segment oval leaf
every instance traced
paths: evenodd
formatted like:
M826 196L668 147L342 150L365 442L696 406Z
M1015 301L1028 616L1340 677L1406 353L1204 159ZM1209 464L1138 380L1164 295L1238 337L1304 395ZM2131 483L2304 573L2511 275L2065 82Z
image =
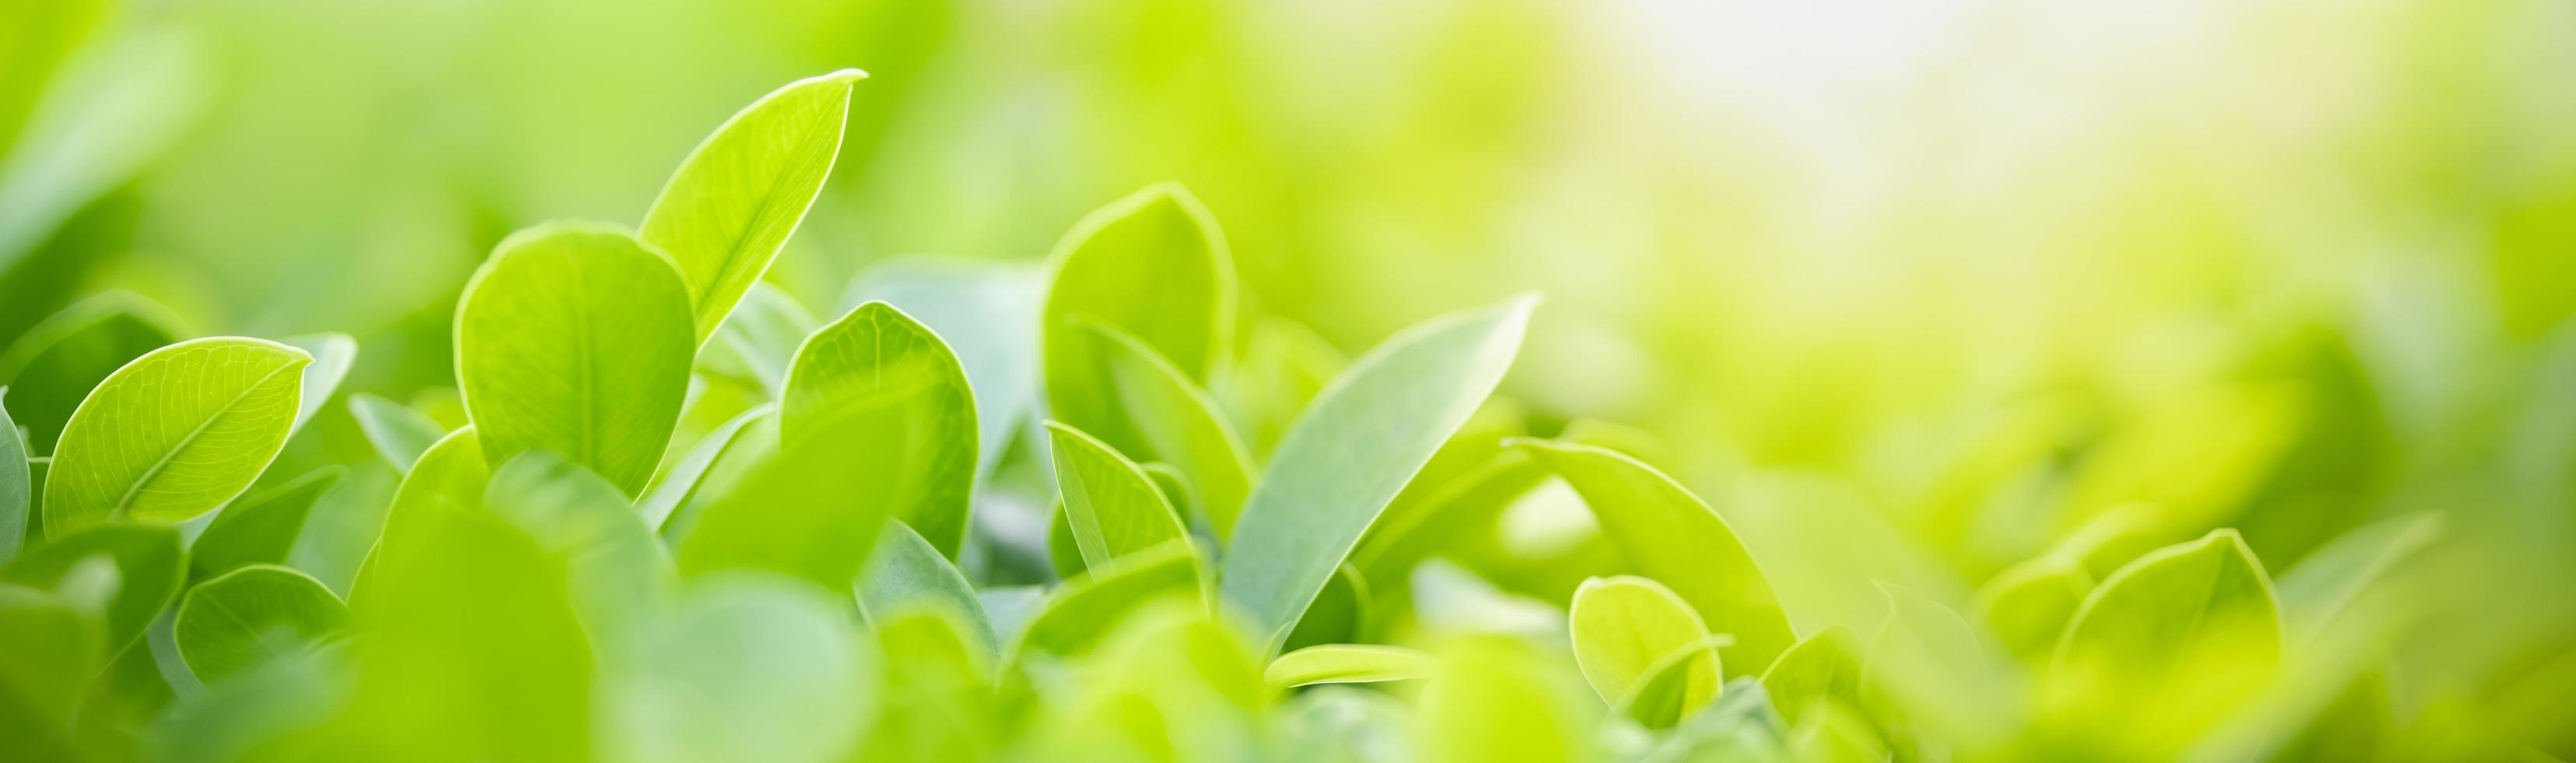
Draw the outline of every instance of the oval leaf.
M858 578L888 517L890 486L882 469L855 468L841 439L830 436L812 436L787 442L750 471L731 492L713 500L687 531L676 556L681 573L693 576L726 569L761 569L797 576L834 591L847 590ZM826 433L849 431L827 422L817 428Z
M718 465L727 461L730 455L758 450L765 456L768 448L742 447L760 441L775 443L775 406L764 404L738 414L707 435L665 473L637 505L647 525L660 530L671 529L675 517L685 515L681 508L691 505L711 483L720 482ZM755 461L747 458L733 458L736 463ZM766 428L754 426L758 422L766 422ZM717 485L720 493L726 486Z
M1820 703L1833 702L1852 708L1859 707L1861 686L1861 662L1857 637L1847 628L1834 625L1816 633L1785 650L1762 674L1760 681L1775 707L1790 725L1796 725Z
M1711 636L1700 616L1672 590L1651 579L1633 576L1586 579L1575 592L1567 615L1573 653L1586 680L1604 701L1616 703L1631 695L1667 658L1707 649L1697 645ZM1669 663L1680 667L1677 701L1683 714L1715 698L1720 688L1719 663L1714 659L1677 659Z
M851 68L787 84L748 106L720 126L685 159L645 215L641 237L670 254L683 276L699 343L711 336L754 282L765 272L817 196L839 152L852 85L866 74Z
M1625 693L1609 701L1614 713L1630 718L1651 729L1669 729L1708 704L1721 689L1716 683L1720 670L1720 648L1731 640L1726 635L1705 636L1682 645L1645 666Z
M669 263L620 230L595 224L553 223L521 231L504 240L464 288L455 322L456 364L465 407L489 462L496 466L529 449L552 451L603 476L630 498L640 492L654 472L680 414L694 354L685 288Z
M673 567L664 548L623 495L597 475L548 451L523 453L491 473L482 501L486 508L508 520L564 564L571 593L595 638L614 638L639 623L659 595Z
M229 572L192 588L180 606L173 629L179 653L196 676L208 682L220 681L280 655L300 653L345 628L351 618L347 607L320 582L300 572L276 565L252 565Z
M1198 501L1197 510L1219 538L1229 535L1250 489L1252 474L1248 455L1207 394L1182 372L1135 337L1108 325L1076 318L1077 330L1091 335L1091 348L1104 366L1105 383L1138 437L1133 443L1109 442L1112 447L1141 459L1169 464L1184 477Z
M67 425L48 474L43 516L48 532L67 532L113 519L166 524L188 520L219 507L246 490L282 449L297 411L302 369L312 360L304 351L261 339L210 338L184 342L150 352L109 376L83 403Z
M997 665L1001 647L971 586L961 572L909 526L896 522L886 527L869 570L857 590L857 602L863 615L874 626L927 609L936 609L969 632L976 665Z
M1407 330L1366 355L1319 397L1285 440L1248 501L1228 544L1221 581L1226 599L1245 610L1274 651L1379 514L1497 385L1517 351L1534 300L1524 297L1499 306L1447 316Z
M854 280L840 304L847 308L873 301L888 302L928 327L951 347L967 377L974 397L982 447L979 459L983 473L989 474L1005 453L1004 446L1038 403L1038 339L1036 335L1040 283L1034 270L1015 265L929 257L902 257L876 263Z
M796 353L780 407L778 435L782 442L808 441L839 452L838 467L878 487L860 498L882 504L868 511L898 518L916 529L952 560L962 547L969 522L978 447L974 401L961 365L940 338L890 304L874 302L865 304L808 337Z
M1125 331L1171 362L1195 382L1204 382L1225 353L1225 342L1233 324L1234 287L1231 261L1220 231L1202 205L1178 184L1164 183L1151 186L1089 214L1066 235L1053 255L1049 289L1041 315L1042 364L1050 415L1120 444L1129 440L1114 392L1105 386L1093 341L1074 322L1078 318Z
M2268 577L2234 530L2217 530L2198 540L2153 551L2112 574L2088 597L2057 647L2047 686L2059 729L2097 741L2104 748L2148 754L2185 745L2267 685L2280 660L2282 633L2275 597Z
M1059 422L1047 421L1053 461L1064 503L1064 516L1086 569L1114 569L1119 558L1188 536L1177 514L1146 473L1134 463L1085 433Z
M1434 658L1420 651L1396 646L1352 644L1323 644L1285 653L1271 662L1265 671L1265 678L1273 687L1282 688L1331 683L1364 683L1415 680L1428 677L1435 664Z

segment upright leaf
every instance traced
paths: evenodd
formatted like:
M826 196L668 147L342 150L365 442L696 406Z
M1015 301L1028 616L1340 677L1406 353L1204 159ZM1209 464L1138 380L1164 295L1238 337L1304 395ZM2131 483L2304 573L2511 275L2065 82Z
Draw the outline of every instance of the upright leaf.
M1135 337L1111 326L1075 317L1076 331L1091 336L1088 348L1102 364L1102 381L1137 436L1132 442L1107 442L1112 448L1140 459L1170 464L1184 477L1198 500L1198 510L1218 537L1229 535L1250 489L1252 474L1248 455L1209 397L1181 371Z
M353 606L363 611L378 604L377 597L371 595L375 569L391 564L406 564L410 555L422 553L421 545L445 517L479 511L490 473L473 427L467 426L449 434L427 449L403 478L391 499L378 540L363 565L349 597Z
M782 395L787 371L802 341L817 329L819 321L782 288L757 280L700 353L698 364L711 373L735 380L775 398Z
M340 483L345 470L338 466L326 466L232 503L219 513L190 547L190 580L202 581L246 565L285 563L317 501Z
M104 656L112 656L134 642L176 595L184 582L186 554L178 533L172 528L122 524L108 524L52 537L0 570L0 582L42 590L55 590L80 574L77 570L92 560L104 561L114 572L102 614Z
M1220 231L1201 204L1179 185L1166 183L1150 186L1088 215L1063 238L1052 257L1052 277L1041 319L1044 376L1050 415L1120 444L1129 440L1117 399L1100 376L1103 361L1074 320L1087 320L1126 332L1170 361L1194 382L1204 383L1226 353L1225 343L1233 324L1234 294L1232 264Z
M1177 514L1144 471L1116 451L1076 429L1053 420L1047 423L1055 470L1064 501L1064 514L1086 569L1115 569L1118 558L1184 538L1188 535Z
M44 520L49 532L68 532L113 519L166 524L187 520L223 505L251 485L282 448L297 410L302 370L312 359L304 351L261 339L210 338L183 342L148 353L106 378L68 422L48 476Z
M596 642L617 641L646 617L672 574L668 554L621 493L599 476L550 452L532 451L515 457L492 473L483 495L483 506L510 521L563 563L569 591Z
M682 272L698 343L703 344L768 267L816 198L839 152L852 85L866 74L851 68L787 84L745 108L720 126L685 158L644 217L641 238L669 253Z
M1549 465L1581 495L1599 521L1603 531L1631 568L1670 586L1706 620L1711 631L1732 635L1734 644L1721 650L1727 665L1767 665L1795 640L1789 621L1762 570L1726 521L1704 502L1664 474L1624 454L1598 447L1523 439L1518 445Z
M1079 576L1047 596L1029 618L1009 651L1015 661L1029 651L1073 656L1089 649L1132 612L1146 604L1168 597L1199 597L1202 572L1197 551L1187 542L1175 542L1131 556L1120 567Z
M1726 635L1709 635L1686 643L1645 665L1623 694L1608 700L1613 712L1637 722L1650 729L1672 728L1699 711L1719 689L1715 687L1702 688L1704 681L1713 681L1720 671L1719 648L1731 640Z
M356 361L359 349L353 337L340 333L323 333L285 338L279 342L306 351L314 360L302 370L301 398L291 429L298 430L329 401Z
M1836 626L1819 631L1785 650L1761 675L1761 684L1783 717L1792 725L1802 724L1805 716L1821 703L1832 702L1855 708L1860 704L1861 678L1861 659L1857 637L1847 628Z
M1038 403L1038 274L1024 267L935 257L899 257L874 264L853 281L840 303L845 310L872 301L886 301L932 330L951 347L971 385L980 433L980 473L989 474L1005 453L1004 447Z
M456 319L456 359L460 390L487 459L495 466L528 449L550 450L601 475L630 497L640 492L652 475L680 414L694 354L686 288L669 262L620 230L595 224L553 223L524 230L505 239L464 288Z
M840 453L836 467L878 487L858 498L882 504L867 510L904 520L953 560L961 548L969 522L970 500L976 476L977 431L973 397L960 364L939 337L889 304L866 303L807 338L796 354L780 407L778 435L782 442L809 441Z
M1226 599L1246 612L1274 650L1377 516L1499 382L1517 350L1534 302L1526 298L1493 307L1449 316L1409 329L1366 355L1316 401L1281 446L1247 502L1228 544L1221 581Z
M896 522L886 528L869 568L857 587L856 597L861 613L874 626L930 608L962 626L977 665L998 665L1001 645L986 618L976 593L961 572L909 526Z
M31 506L31 477L26 450L19 430L4 407L0 407L0 564L4 564L17 555L26 537ZM6 388L0 386L0 398L5 398Z
M2092 587L2092 581L2079 562L2064 557L2047 555L2010 567L1990 581L1980 590L1976 615L1999 637L2009 652L2025 661L2042 662L2050 656L2061 634Z
M0 354L0 384L8 388L0 396L17 425L28 428L27 444L31 455L52 454L66 424L85 397L112 373L140 356L177 341L176 321L166 309L130 292L112 291L86 298L37 324Z
M690 577L728 569L770 570L802 578L833 591L847 590L862 571L891 508L885 497L892 490L882 469L853 468L851 453L833 433L851 431L834 422L817 427L822 434L786 441L727 494L713 500L688 531L676 554L679 570Z
M2270 581L2234 530L2217 530L2201 539L2151 552L2112 574L2088 597L2059 644L2047 680L2051 727L2059 734L2086 739L2094 747L2131 756L2158 757L2187 744L2268 685L2281 659L2281 625Z
M1567 616L1574 656L1586 680L1605 702L1620 702L1654 674L1660 665L1680 666L1677 714L1685 714L1715 698L1722 684L1718 660L1689 657L1708 648L1700 645L1712 635L1698 614L1674 592L1652 579L1632 576L1588 579L1576 590Z
M203 681L217 682L248 670L280 655L300 653L347 628L351 616L346 606L316 579L289 568L265 564L242 567L191 588L180 606L174 628L177 645L190 670Z
M367 393L355 393L348 398L348 406L362 433L376 452L398 472L407 472L426 450L445 436L448 431L425 415L407 406Z
M1265 459L1315 396L1348 365L1348 359L1337 349L1303 325L1284 318L1267 316L1254 320L1241 357L1214 391L1250 452Z
M685 528L687 513L681 510L701 498L711 483L720 483L723 472L718 466L727 463L755 463L774 449L776 438L775 406L760 405L735 416L707 435L661 476L637 506L647 525L661 531ZM730 490L730 485L717 484L715 495ZM758 451L757 458L752 458L752 451Z

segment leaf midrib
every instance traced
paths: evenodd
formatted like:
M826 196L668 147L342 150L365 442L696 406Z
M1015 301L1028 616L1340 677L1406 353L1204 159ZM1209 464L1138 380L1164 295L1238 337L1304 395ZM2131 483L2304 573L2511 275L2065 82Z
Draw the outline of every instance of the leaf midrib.
M123 519L143 487L160 473L180 451L185 450L215 422L231 412L253 393L257 391L292 364L284 364L272 369L245 388L230 401L200 422L197 426L161 455L159 459L134 480L108 513L108 519Z

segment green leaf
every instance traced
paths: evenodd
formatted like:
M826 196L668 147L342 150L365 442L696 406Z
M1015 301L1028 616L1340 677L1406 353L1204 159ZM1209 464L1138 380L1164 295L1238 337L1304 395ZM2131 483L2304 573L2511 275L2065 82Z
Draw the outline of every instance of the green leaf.
M0 71L11 72L6 81L0 81L0 157L12 153L14 142L34 111L53 76L110 16L113 4L104 0L62 0L42 3L14 3L0 7Z
M898 257L874 264L853 281L840 303L846 310L873 300L888 302L929 328L951 347L970 383L979 426L980 474L990 474L1006 451L1005 445L1038 403L1038 274L1020 266L934 257Z
M1091 342L1086 348L1103 365L1103 387L1109 390L1138 438L1131 442L1108 442L1111 447L1136 458L1170 464L1186 479L1209 526L1219 538L1229 535L1250 489L1252 475L1249 457L1208 396L1181 371L1135 337L1113 327L1077 316L1070 319L1076 332L1089 335Z
M1033 651L1059 655L1076 655L1091 648L1130 612L1164 597L1201 596L1200 560L1195 548L1185 541L1172 543L1127 557L1118 568L1076 577L1046 597L1018 634L1009 653L1017 657Z
M220 512L190 547L190 580L203 581L237 568L255 564L285 564L316 502L340 483L346 470L338 466L325 466L263 491L233 502Z
M71 728L83 692L106 657L95 621L79 608L45 592L27 586L0 584L0 711L0 738L8 739L11 756L32 760L73 760Z
M1624 694L1609 700L1613 713L1632 719L1649 729L1668 729L1690 717L1707 704L1721 688L1716 679L1720 671L1720 648L1731 640L1726 635L1702 636L1683 645L1645 665Z
M1151 186L1089 214L1064 237L1051 258L1051 280L1041 316L1042 362L1050 415L1120 444L1129 441L1117 397L1100 376L1103 366L1091 338L1077 328L1076 317L1124 331L1172 362L1192 382L1206 382L1214 366L1222 361L1233 324L1234 290L1232 264L1220 231L1202 205L1178 184L1164 183Z
M884 623L924 609L932 609L962 625L970 637L977 665L998 665L1001 645L986 618L973 588L959 570L910 527L896 521L884 531L868 571L862 578L855 594L861 613L872 624Z
M2365 589L2387 576L2393 568L2443 537L2448 525L2444 515L2431 513L2386 519L2351 531L2301 561L2277 581L2276 589L2290 645L2312 644Z
M184 30L140 29L100 40L54 81L15 144L0 160L0 272L10 272L24 255L79 211L124 185L188 131L213 90L207 79L212 67L195 39ZM6 76L13 80L22 75L13 70Z
M302 370L312 359L304 351L261 339L210 338L182 342L148 353L106 378L68 422L48 476L44 521L49 532L68 532L113 519L166 524L188 520L219 507L251 485L283 447L297 409Z
M411 408L372 394L355 392L348 399L347 404L361 431L375 451L399 473L408 472L424 451L448 434L445 429L425 415Z
M806 339L787 374L786 393L780 405L779 433L782 443L809 440L842 453L840 468L877 487L861 499L881 504L867 510L896 518L915 528L952 560L962 547L970 521L970 502L976 476L977 430L975 404L962 368L940 337L889 304L875 301L861 306Z
M1265 459L1316 396L1350 363L1341 352L1303 325L1281 317L1264 316L1254 320L1241 358L1213 391L1225 410L1226 418L1235 425L1249 451Z
M346 377L357 358L359 348L353 337L340 333L323 333L284 338L279 342L306 351L313 361L302 370L301 397L290 431L299 430L327 403Z
M496 466L525 450L550 450L601 475L630 497L640 492L657 467L685 399L693 356L686 288L666 260L616 228L588 223L551 223L519 231L503 241L467 284L460 299L455 328L459 388L487 459Z
M875 713L871 692L878 670L867 643L835 602L790 581L751 575L727 575L700 580L645 634L637 660L604 680L606 722L616 732L605 736L604 759L644 761L841 761Z
M180 590L186 571L185 552L179 533L173 528L125 524L106 524L49 538L0 570L0 582L51 591L80 576L77 570L93 559L104 560L115 572L103 615L103 656L117 654L134 641Z
M1979 592L1976 616L1996 634L2009 652L2024 661L2040 662L2048 658L2094 582L2078 561L2061 556L2045 555L2008 568L1987 583Z
M379 538L363 565L349 597L353 606L363 612L378 604L378 597L371 595L376 569L389 564L409 564L409 556L420 553L420 545L445 517L478 511L491 475L472 426L451 432L426 450L401 481L391 500Z
M1525 647L1500 637L1478 637L1448 648L1423 689L1415 719L1425 761L1584 761L1592 734L1569 694Z
M26 538L31 508L32 482L26 448L19 431L5 407L0 407L0 564L5 564L17 555ZM5 398L7 389L0 386L0 398Z
M191 588L178 610L175 628L176 643L188 667L203 681L217 682L246 671L280 655L301 653L346 628L351 618L347 607L316 579L287 567L263 564L238 568Z
M481 504L507 520L564 563L569 590L595 640L609 643L640 622L657 600L673 570L666 550L621 493L599 476L548 451L529 451L513 458L491 474Z
M1060 422L1046 421L1054 465L1064 502L1064 514L1086 569L1115 570L1119 558L1189 536L1179 517L1148 476L1136 464L1089 435Z
M888 517L890 487L883 469L864 468L841 433L858 430L828 421L811 430L820 434L788 440L743 479L733 491L713 500L687 532L677 551L677 563L683 575L695 576L726 569L768 570L800 577L834 591L847 590L858 578ZM849 417L862 418L870 411L857 408Z
M739 478L748 466L756 464L775 448L776 407L764 404L742 412L709 433L666 472L637 504L646 524L663 532L666 538L681 537L695 513L684 509L704 508L701 499L731 491L731 483L724 476Z
M801 343L818 328L819 320L781 288L764 281L756 281L699 354L698 365L714 374L739 381L776 399L781 398L789 367Z
M1282 688L1334 683L1367 683L1427 679L1436 663L1432 655L1404 647L1355 644L1324 644L1288 652L1273 660L1265 671L1265 678L1273 687Z
M1606 702L1617 703L1632 695L1667 658L1708 649L1700 644L1711 636L1701 617L1673 591L1652 579L1633 576L1586 579L1575 592L1567 616L1574 658L1593 690ZM1684 671L1676 680L1678 711L1656 729L1715 698L1722 684L1718 659L1684 659L1671 662Z
M1243 610L1274 651L1379 514L1497 385L1517 350L1534 300L1522 298L1494 307L1439 318L1402 332L1365 356L1317 400L1281 446L1247 503L1228 544L1221 580L1226 599Z
M1599 447L1537 440L1518 440L1516 444L1550 466L1578 492L1598 519L1604 533L1633 570L1667 584L1696 610L1712 631L1732 636L1736 643L1721 650L1727 665L1767 665L1795 640L1791 626L1763 571L1727 522L1709 506L1663 473L1626 455Z
M1345 563L1339 567L1282 644L1282 650L1293 650L1322 644L1366 641L1374 597L1366 580L1355 566Z
M2281 627L2275 597L2268 577L2234 530L2221 529L2198 540L2153 551L2111 574L2085 601L2058 646L2045 686L2056 732L2082 738L2101 748L2148 756L2181 748L2268 685L2281 659Z
M1792 725L1799 725L1818 703L1831 702L1855 709L1861 706L1861 660L1856 636L1847 628L1835 626L1817 632L1782 652L1761 676L1761 684L1782 716Z
M177 340L176 320L164 308L130 292L110 291L85 299L42 321L13 343L0 359L0 384L8 388L2 398L17 425L28 428L27 444L31 455L53 453L64 427L83 400L111 374L134 359Z
M790 83L733 115L685 158L644 217L641 237L669 254L682 273L699 344L703 344L769 266L817 196L839 152L852 84L866 75L850 68Z

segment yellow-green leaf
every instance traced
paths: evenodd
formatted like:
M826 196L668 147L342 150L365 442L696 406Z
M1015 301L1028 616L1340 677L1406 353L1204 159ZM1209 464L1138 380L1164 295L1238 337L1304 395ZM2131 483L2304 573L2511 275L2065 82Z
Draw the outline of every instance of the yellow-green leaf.
M1180 370L1135 337L1112 326L1075 317L1075 331L1089 335L1092 343L1087 347L1101 363L1102 381L1137 436L1132 442L1104 441L1119 451L1139 459L1169 464L1183 476L1210 528L1219 538L1230 534L1252 483L1250 459L1210 398Z
M211 338L182 342L148 353L107 377L68 422L48 475L43 517L49 533L68 532L113 519L166 524L188 520L223 505L251 485L283 446L297 411L302 370L312 359L304 351L269 341L243 338Z
M1609 700L1613 712L1631 719L1650 729L1669 729L1705 707L1721 689L1716 684L1720 669L1720 648L1731 640L1722 634L1702 637L1682 645L1645 666L1624 694Z
M1050 415L1116 442L1126 442L1125 420L1112 390L1101 385L1102 360L1073 321L1078 317L1127 332L1168 360L1194 382L1204 382L1224 356L1233 318L1234 287L1231 261L1220 231L1201 204L1179 185L1157 183L1088 215L1067 234L1053 254L1050 286L1041 315L1042 364Z
M1575 592L1567 615L1573 653L1586 680L1604 702L1617 703L1630 694L1669 658L1707 649L1699 644L1711 635L1703 619L1673 591L1653 579L1634 576L1586 579ZM1717 659L1682 659L1672 663L1682 667L1678 712L1684 714L1716 697L1720 689L1720 665Z
M787 373L786 391L779 408L778 436L782 442L808 441L841 454L837 468L875 487L855 498L882 504L867 511L902 519L953 560L962 547L970 520L970 502L976 476L978 436L973 398L961 365L940 338L890 304L871 301L806 338Z
M2268 685L2280 663L2282 634L2274 592L2260 564L2233 530L2217 530L2198 540L2155 550L2113 573L2086 599L2057 648L2045 687L2053 730L2126 755L2156 757L2186 745Z
M80 574L75 571L97 559L113 570L103 612L103 655L114 655L140 636L144 629L179 592L186 575L185 552L179 532L173 528L116 523L97 526L82 531L50 535L47 542L32 549L0 570L0 582L51 591Z
M973 589L961 572L909 526L894 521L883 533L869 569L858 585L857 604L870 624L881 624L927 609L937 610L936 614L962 626L969 637L975 665L997 665L1001 646L988 621Z
M1820 631L1798 642L1782 653L1761 675L1761 683L1774 705L1790 725L1799 725L1818 703L1832 702L1855 708L1859 705L1861 682L1861 660L1856 636L1847 628L1835 626Z
M1421 697L1415 719L1423 759L1433 761L1525 761L1529 763L1587 760L1593 734L1567 691L1582 691L1561 685L1524 646L1498 637L1477 637L1446 649Z
M318 469L236 501L224 508L190 546L190 579L202 581L244 565L285 563L317 501L339 484L346 470L336 465Z
M725 495L713 499L681 541L676 556L680 571L690 577L733 568L767 570L803 578L834 591L847 591L863 569L891 508L885 497L892 488L882 469L854 468L867 463L864 449L851 447L838 433L856 431L827 421L814 430L823 434L788 440Z
M351 617L347 607L320 582L303 573L281 566L263 564L241 567L191 588L178 609L174 630L178 652L198 678L211 682L222 680L280 655L299 653L346 628Z
M398 472L407 472L426 450L445 436L448 432L427 416L411 408L372 394L357 393L350 396L347 404L362 433L376 452Z
M1075 655L1093 646L1129 613L1145 604L1169 596L1195 599L1201 595L1200 557L1190 543L1182 540L1130 556L1116 570L1102 570L1074 578L1046 597L1020 630L1009 652L1014 658L1032 651L1060 655Z
M1087 434L1060 422L1045 422L1050 438L1052 457L1064 504L1064 514L1086 569L1115 569L1119 558L1188 536L1177 514L1151 480L1136 464Z
M852 85L866 74L855 69L845 69L787 84L737 113L694 149L675 172L647 212L641 227L643 239L669 253L685 279L685 291L700 343L713 334L749 288L765 272L817 196L839 153Z
M178 341L177 319L164 307L129 292L109 291L84 299L43 320L17 339L0 358L0 384L7 388L0 396L17 425L27 428L29 455L52 454L66 424L86 396L111 374L139 356Z
M4 407L0 407L0 564L4 564L17 555L25 539L31 506L32 481L26 449L19 430ZM6 388L0 386L0 398L5 398Z
M302 369L301 398L291 430L298 430L330 400L355 363L359 352L358 344L349 335L340 333L322 333L284 338L279 342L306 351L313 361Z
M1415 680L1428 677L1437 662L1431 655L1405 647L1364 644L1322 644L1285 653L1272 661L1265 671L1265 679L1274 687L1282 688L1331 683L1364 683Z
M2047 554L2008 568L1987 583L1978 593L1977 616L1992 630L2010 653L2026 661L2045 662L2094 583L2077 560Z

